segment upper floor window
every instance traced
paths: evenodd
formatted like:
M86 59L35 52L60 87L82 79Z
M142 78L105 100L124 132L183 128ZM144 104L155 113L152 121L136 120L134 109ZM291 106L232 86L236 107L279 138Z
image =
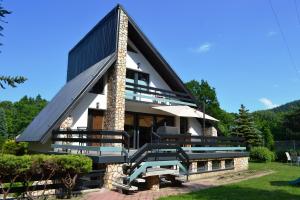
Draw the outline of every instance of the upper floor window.
M105 84L103 76L93 87L90 92L92 93L99 94L104 94L104 86Z
M127 69L126 72L126 82L128 82L140 85L149 86L149 74L133 70Z

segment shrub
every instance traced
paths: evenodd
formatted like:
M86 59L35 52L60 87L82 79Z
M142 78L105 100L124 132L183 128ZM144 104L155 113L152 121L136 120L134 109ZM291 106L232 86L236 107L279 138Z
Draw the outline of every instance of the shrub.
M57 161L58 169L58 173L62 175L61 179L67 190L67 197L70 198L72 194L72 191L76 183L77 178L79 174L86 173L92 170L92 160L89 158L85 156L81 155L62 155L56 157Z
M265 147L253 147L250 151L250 159L254 161L266 162L270 162L275 160L275 154L267 148Z
M9 193L11 188L15 185L16 180L20 177L24 177L30 168L32 163L31 161L31 157L29 156L23 156L7 155L5 154L0 156L0 185L2 190L3 196L3 200L4 198L5 200ZM8 181L6 180L9 180L9 184L3 184Z
M80 174L89 173L92 169L92 160L84 155L29 155L17 156L9 154L4 154L0 156L0 190L2 190L4 200L9 193L12 187L16 187L18 183L15 181L22 182L26 187L26 192L27 198L32 199L34 194L34 192L29 191L30 184L33 180L33 178L40 177L39 182L45 185L41 194L44 197L48 180L51 180L55 175L61 176L61 181L65 186L67 190L69 198L76 183L77 178Z
M7 140L3 145L2 149L2 153L5 154L10 154L19 156L27 154L28 150L28 143L26 142L18 142L18 143L14 140Z

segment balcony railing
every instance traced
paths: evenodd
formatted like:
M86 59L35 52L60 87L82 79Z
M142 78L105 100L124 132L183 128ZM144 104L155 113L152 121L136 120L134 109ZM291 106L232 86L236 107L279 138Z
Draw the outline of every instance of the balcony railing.
M129 150L130 144L130 139L128 134L124 131L99 130L88 130L90 129L80 130L76 129L74 130L53 130L52 135L52 148L59 152L59 151L73 153L96 154L100 155L105 152L113 154L119 153L122 155L127 155Z
M191 99L189 95L185 93L178 92L166 90L153 87L136 84L132 83L126 82L126 89L125 87L126 93L126 99L140 101L164 105L181 105L196 106L195 102Z

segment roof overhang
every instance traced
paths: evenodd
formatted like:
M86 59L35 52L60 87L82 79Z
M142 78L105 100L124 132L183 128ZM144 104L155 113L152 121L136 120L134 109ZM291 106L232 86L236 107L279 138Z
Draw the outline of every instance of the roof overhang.
M70 81L64 86L62 88L47 105L37 116L21 134L21 135L16 138L16 141L39 142L44 143L51 137L51 133L53 129L57 128L62 122L76 106L85 95L97 82L114 63L116 60L116 55L117 54L113 53L87 69Z
M209 115L205 114L202 112L198 110L188 106L156 106L152 108L155 109L166 112L175 116L193 118L197 118L204 119L217 122L220 121L216 119Z

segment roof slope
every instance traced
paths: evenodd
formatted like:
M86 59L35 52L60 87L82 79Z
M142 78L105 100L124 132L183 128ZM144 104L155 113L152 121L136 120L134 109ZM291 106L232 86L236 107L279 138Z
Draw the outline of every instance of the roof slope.
M30 142L39 141L46 141L50 137L52 129L62 122L68 115L70 111L76 104L92 87L102 76L113 63L115 62L116 58L115 54L111 54L97 63L90 67L70 81L64 86L62 88L47 105L30 124L22 133L17 139L17 141L32 141Z

